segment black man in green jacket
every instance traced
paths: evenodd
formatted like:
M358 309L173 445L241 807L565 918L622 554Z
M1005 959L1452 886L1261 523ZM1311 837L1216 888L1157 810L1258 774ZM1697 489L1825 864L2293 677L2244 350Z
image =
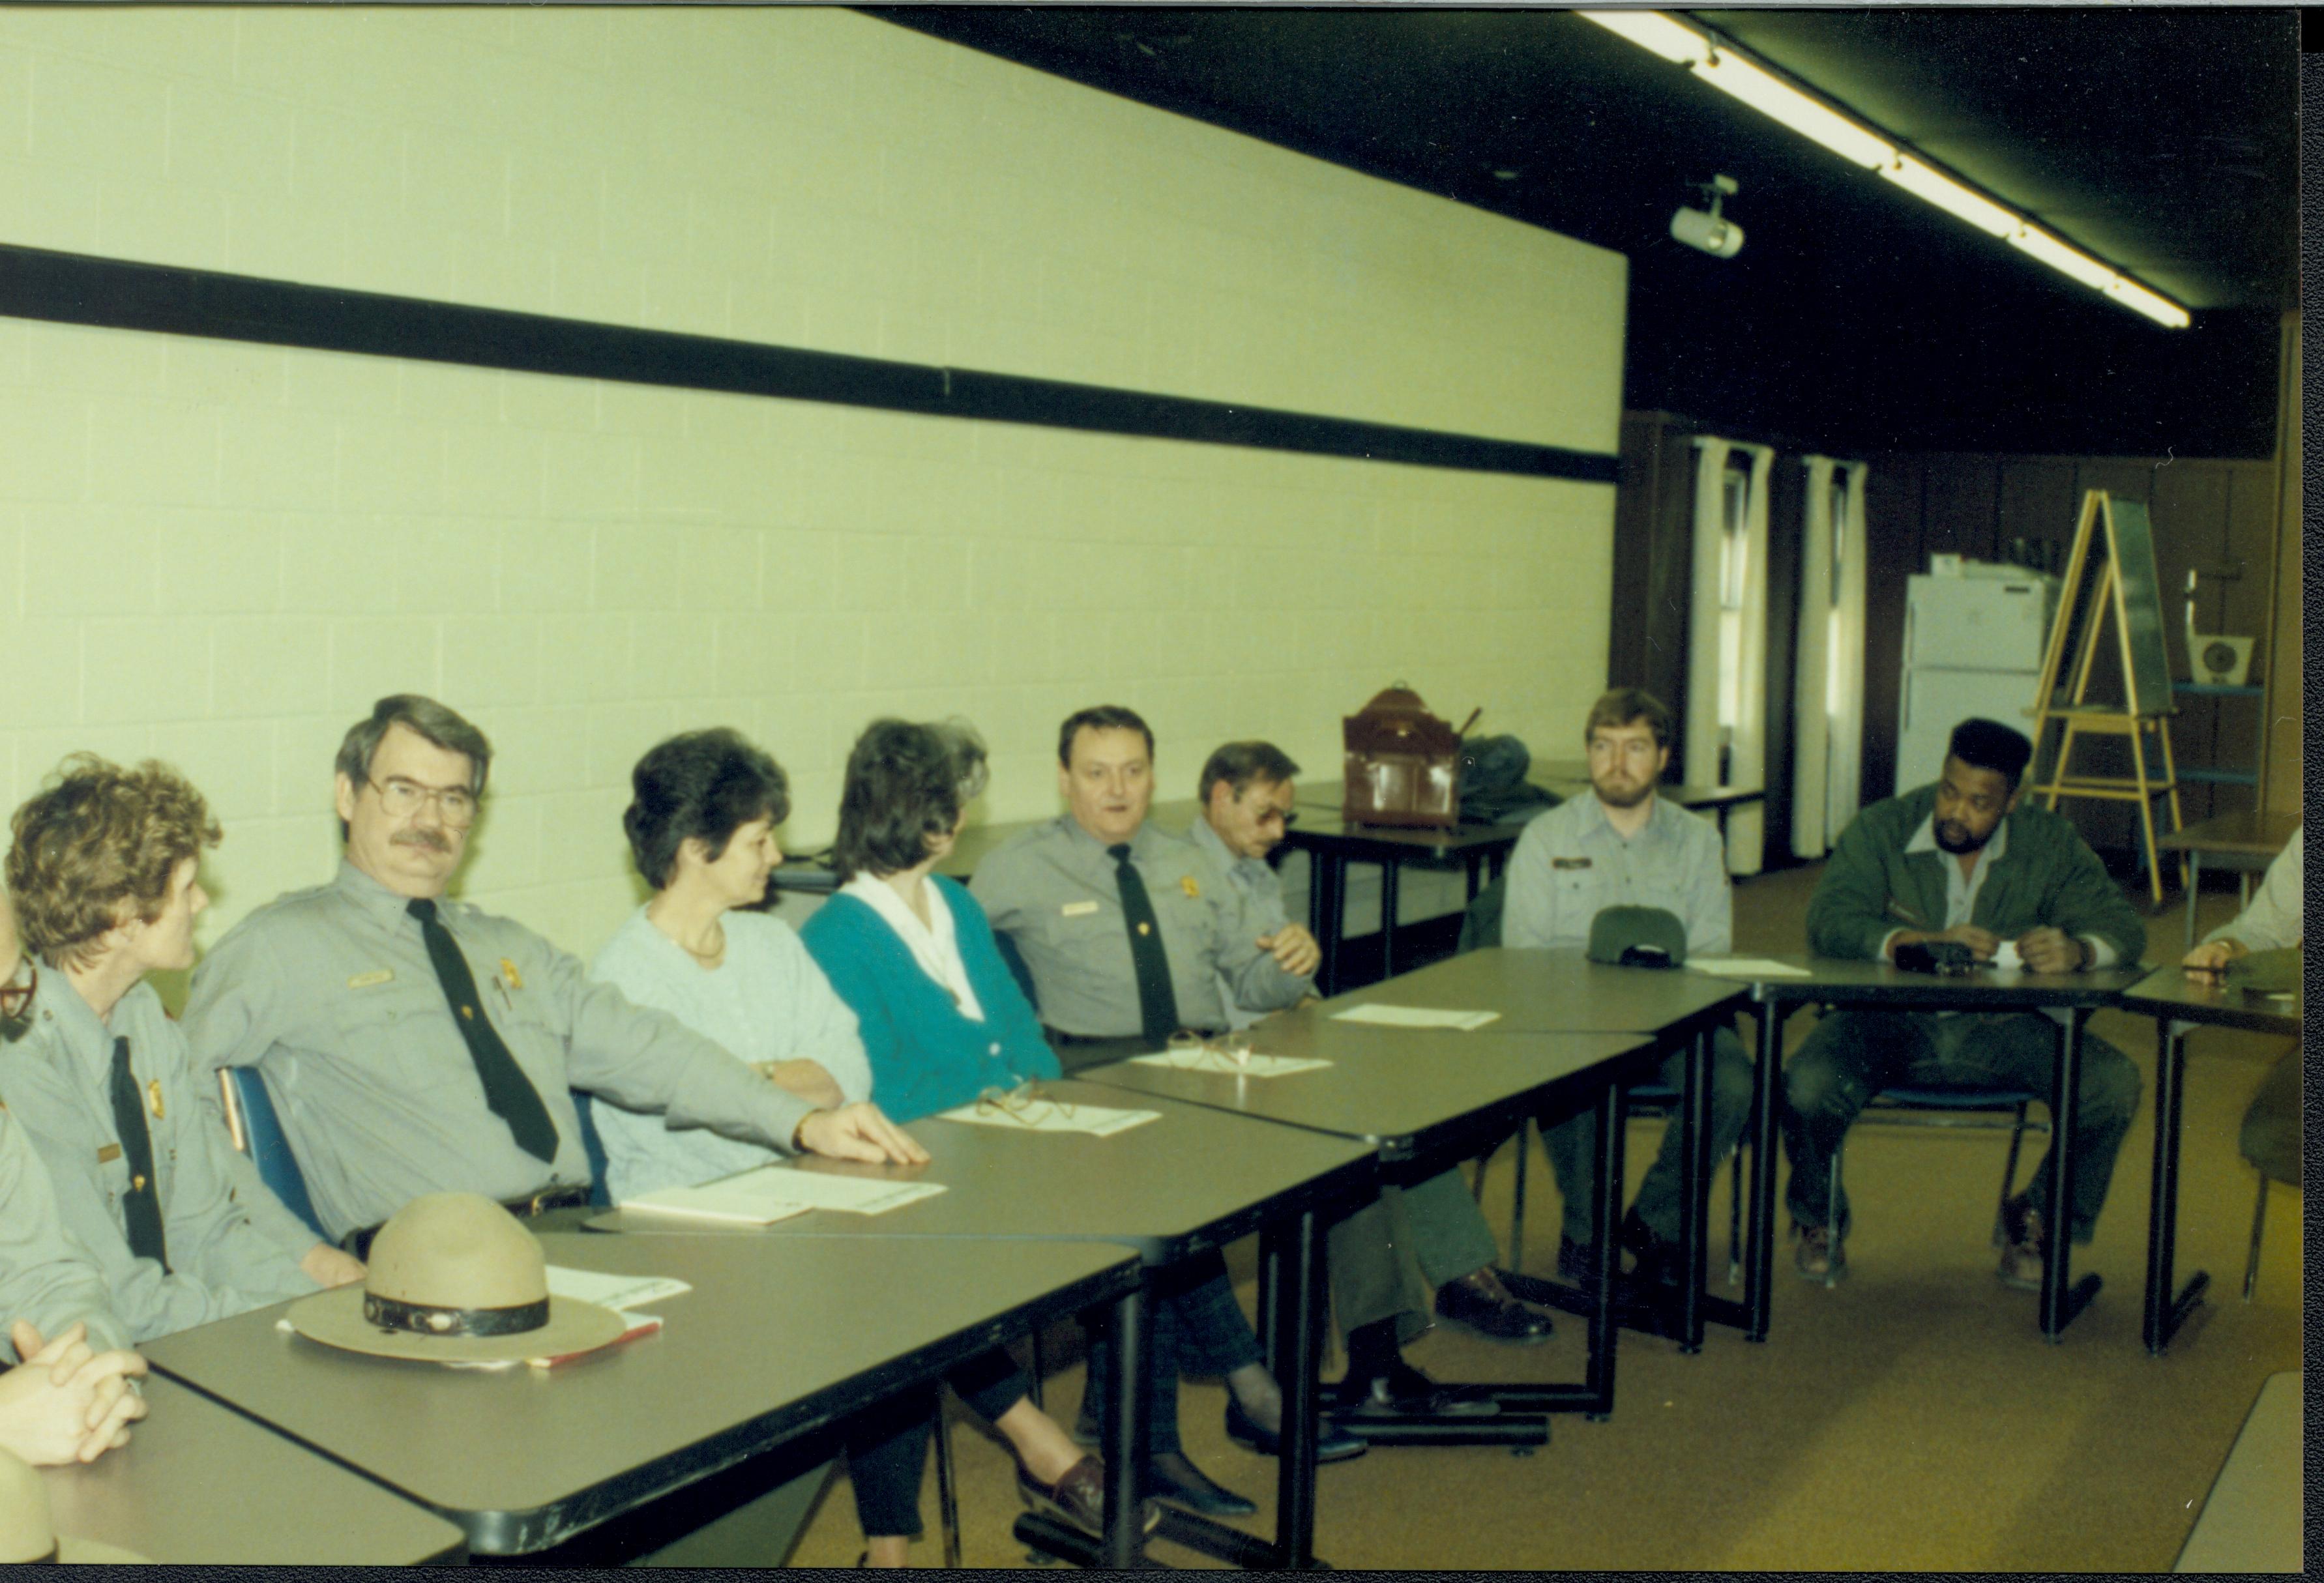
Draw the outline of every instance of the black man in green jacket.
M1809 949L1826 957L1892 960L1899 945L1956 941L1979 961L2040 972L2070 972L2135 963L2145 947L2144 923L2068 819L2020 802L2032 744L2019 732L1990 720L1969 719L1954 729L1938 781L1865 809L1841 835L1807 911ZM2048 1091L2055 1059L2056 1026L2044 1014L1840 1012L1823 1017L1786 1068L1784 1133L1792 1168L1787 1201L1800 1239L1795 1259L1803 1277L1827 1284L1845 1272L1846 1197L1831 1193L1831 1157L1869 1097L1886 1086L1974 1085ZM2118 1048L2084 1035L2070 1234L2077 1245L2089 1242L2142 1083L2135 1065ZM2011 1286L2037 1291L2053 1219L2046 1168L2036 1171L2029 1192L2005 1204L2000 1279Z

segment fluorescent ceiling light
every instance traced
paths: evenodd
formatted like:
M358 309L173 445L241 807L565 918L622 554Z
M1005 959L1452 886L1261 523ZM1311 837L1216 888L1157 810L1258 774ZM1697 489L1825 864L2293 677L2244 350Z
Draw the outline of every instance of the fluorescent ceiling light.
M1641 10L1578 11L1572 14L1690 70L1692 74L1883 179L2151 319L2171 327L2187 327L2192 320L2185 308L2061 241L2021 214L1986 198L1923 160L1904 151L1868 126L1784 81L1730 47L1662 13Z
M2028 223L2010 234L2006 240L2014 246L2073 279L2102 291L2121 280L2116 271Z
M2020 217L2003 207L1995 204L1910 155L1899 154L1892 164L1880 168L1880 176L1995 237L2006 237L2021 225Z
M1707 57L1711 48L1705 36L1658 13L1646 10L1619 11L1579 11L1574 14L1669 60L1690 65Z
M2184 328L2190 325L2190 318L2186 309L2127 278L2118 278L2116 281L2105 289L2105 294L2125 306L2169 327Z
M1707 61L1697 61L1689 68L1693 74L1746 104L1865 169L1874 169L1893 161L1897 152L1892 145L1730 51L1722 48L1714 51Z

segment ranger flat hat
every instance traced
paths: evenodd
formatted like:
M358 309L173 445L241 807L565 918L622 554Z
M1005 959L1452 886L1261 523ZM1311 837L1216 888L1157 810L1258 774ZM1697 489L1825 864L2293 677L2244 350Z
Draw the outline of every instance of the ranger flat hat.
M1593 919L1586 952L1588 959L1600 963L1674 967L1683 963L1686 953L1686 934L1683 923L1673 913L1664 908L1625 905L1604 908Z
M14 1454L0 1449L0 1565L29 1563L102 1564L145 1563L148 1559L112 1545L56 1534L46 1485L41 1474Z
M416 1198L383 1226L373 1242L365 1282L317 1293L292 1304L285 1316L301 1335L330 1346L383 1357L447 1363L503 1362L586 1351L618 1339L627 1328L622 1315L599 1304L552 1296L547 1287L545 1257L536 1237L497 1201L475 1193L435 1193Z

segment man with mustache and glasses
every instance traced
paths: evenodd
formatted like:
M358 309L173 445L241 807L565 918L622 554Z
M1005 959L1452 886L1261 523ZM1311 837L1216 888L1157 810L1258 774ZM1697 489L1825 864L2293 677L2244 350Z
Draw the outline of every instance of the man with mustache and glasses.
M780 1151L917 1164L927 1155L869 1103L823 1109L779 1087L663 1012L636 1008L614 989L589 980L584 964L517 923L443 897L463 858L485 783L492 749L482 732L455 712L424 696L387 696L347 732L337 758L336 805L345 840L344 859L331 884L283 896L244 918L206 958L193 978L184 1028L200 1066L256 1066L263 1074L324 1228L361 1257L372 1231L414 1197L438 1190L483 1192L522 1215L586 1202L591 1173L568 1083L602 1093L627 1109L663 1112L669 1127L705 1127ZM289 1246L298 1222L281 1210L261 1223Z
M1510 859L1501 943L1513 947L1582 947L1600 910L1616 906L1654 907L1674 913L1685 927L1689 955L1717 955L1731 950L1732 910L1722 843L1711 824L1655 795L1669 758L1674 717L1660 699L1639 688L1625 686L1604 693L1585 718L1585 739L1592 796L1571 799L1529 821ZM1680 1280L1679 1210L1684 1172L1681 1127L1672 1125L1620 1227L1620 1242L1637 1259L1632 1279L1642 1294ZM1592 1261L1594 1119L1586 1112L1545 1130L1544 1140L1563 1201L1559 1273L1586 1284ZM1752 1064L1731 1026L1714 1033L1709 1157L1717 1162L1732 1149L1747 1118L1752 1089ZM1684 1054L1674 1053L1662 1064L1661 1081L1676 1088L1683 1079Z
M2137 962L2146 943L2142 920L2068 819L2020 803L2033 744L2015 730L1975 717L1954 728L1938 782L1865 808L1840 836L1807 910L1809 949L1822 956L1893 961L1899 945L1943 941L1963 945L1975 959L2044 973L2077 972ZM2043 1014L1917 1014L1849 1010L1822 1017L1785 1069L1784 1141L1792 1166L1787 1201L1800 1240L1795 1260L1803 1277L1825 1284L1845 1270L1846 1198L1831 1206L1831 1159L1870 1095L1889 1085L1974 1085L2048 1091L2055 1058L2055 1027ZM2076 1137L2074 1202L2065 1208L2075 1243L2089 1242L2140 1089L2138 1070L2118 1048L2085 1034ZM2047 1203L2048 1165L2036 1169L2029 1192L2005 1205L2000 1280L2014 1288L2037 1290L2060 1208Z

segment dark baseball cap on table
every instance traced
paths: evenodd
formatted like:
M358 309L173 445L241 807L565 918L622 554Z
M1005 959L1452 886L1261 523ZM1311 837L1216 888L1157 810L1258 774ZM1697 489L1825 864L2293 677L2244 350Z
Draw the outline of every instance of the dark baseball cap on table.
M1609 964L1676 967L1683 963L1686 953L1686 934L1683 923L1668 909L1637 906L1618 906L1602 909L1593 920L1586 953L1589 961Z

